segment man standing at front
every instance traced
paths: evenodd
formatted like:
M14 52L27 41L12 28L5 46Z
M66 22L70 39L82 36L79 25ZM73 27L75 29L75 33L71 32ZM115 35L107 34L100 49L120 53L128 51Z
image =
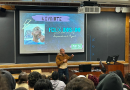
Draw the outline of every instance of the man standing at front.
M65 50L64 49L60 49L60 53L56 56L56 63L59 69L58 68L59 78L60 79L64 73L65 77L66 75L67 81L69 79L69 75L67 65L67 61L73 58L74 57L73 53L71 56L67 56L69 55L65 54Z

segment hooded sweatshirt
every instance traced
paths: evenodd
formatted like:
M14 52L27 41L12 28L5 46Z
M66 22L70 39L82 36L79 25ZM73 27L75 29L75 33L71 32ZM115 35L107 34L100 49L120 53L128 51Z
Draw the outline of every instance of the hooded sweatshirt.
M59 80L50 80L53 86L53 89L56 90L64 90L64 89L66 86L64 82Z
M101 81L99 83L96 90L123 90L122 82L119 76L114 73L109 73L111 74L106 75L106 77Z
M104 79L107 74L101 74L99 77L99 82L103 79Z

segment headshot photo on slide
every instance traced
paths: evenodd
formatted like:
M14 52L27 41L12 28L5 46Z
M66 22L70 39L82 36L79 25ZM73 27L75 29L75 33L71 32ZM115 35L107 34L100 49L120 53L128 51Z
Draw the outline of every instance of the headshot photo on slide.
M24 45L32 45L41 44L45 44L45 24L24 24L24 27L27 27L25 28L24 29Z

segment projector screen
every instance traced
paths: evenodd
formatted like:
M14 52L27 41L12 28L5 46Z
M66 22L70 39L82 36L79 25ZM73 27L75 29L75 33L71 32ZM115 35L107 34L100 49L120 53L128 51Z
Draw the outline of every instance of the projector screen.
M64 50L68 53L75 52L84 52L84 14L72 13L66 12L62 13L58 12L52 12L34 11L20 11L19 21L20 25L19 23L20 49L20 54L39 53L58 53L60 49L61 48L66 49Z

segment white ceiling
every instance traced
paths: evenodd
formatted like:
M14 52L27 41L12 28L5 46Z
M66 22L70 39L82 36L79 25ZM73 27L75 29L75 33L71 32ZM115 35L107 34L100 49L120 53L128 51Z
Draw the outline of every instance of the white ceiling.
M88 0L0 0L0 2L58 2L63 3L61 2L68 3L81 3L83 1L90 1ZM126 5L130 5L130 0L89 0L92 1L97 1L99 5L100 4L113 4Z

